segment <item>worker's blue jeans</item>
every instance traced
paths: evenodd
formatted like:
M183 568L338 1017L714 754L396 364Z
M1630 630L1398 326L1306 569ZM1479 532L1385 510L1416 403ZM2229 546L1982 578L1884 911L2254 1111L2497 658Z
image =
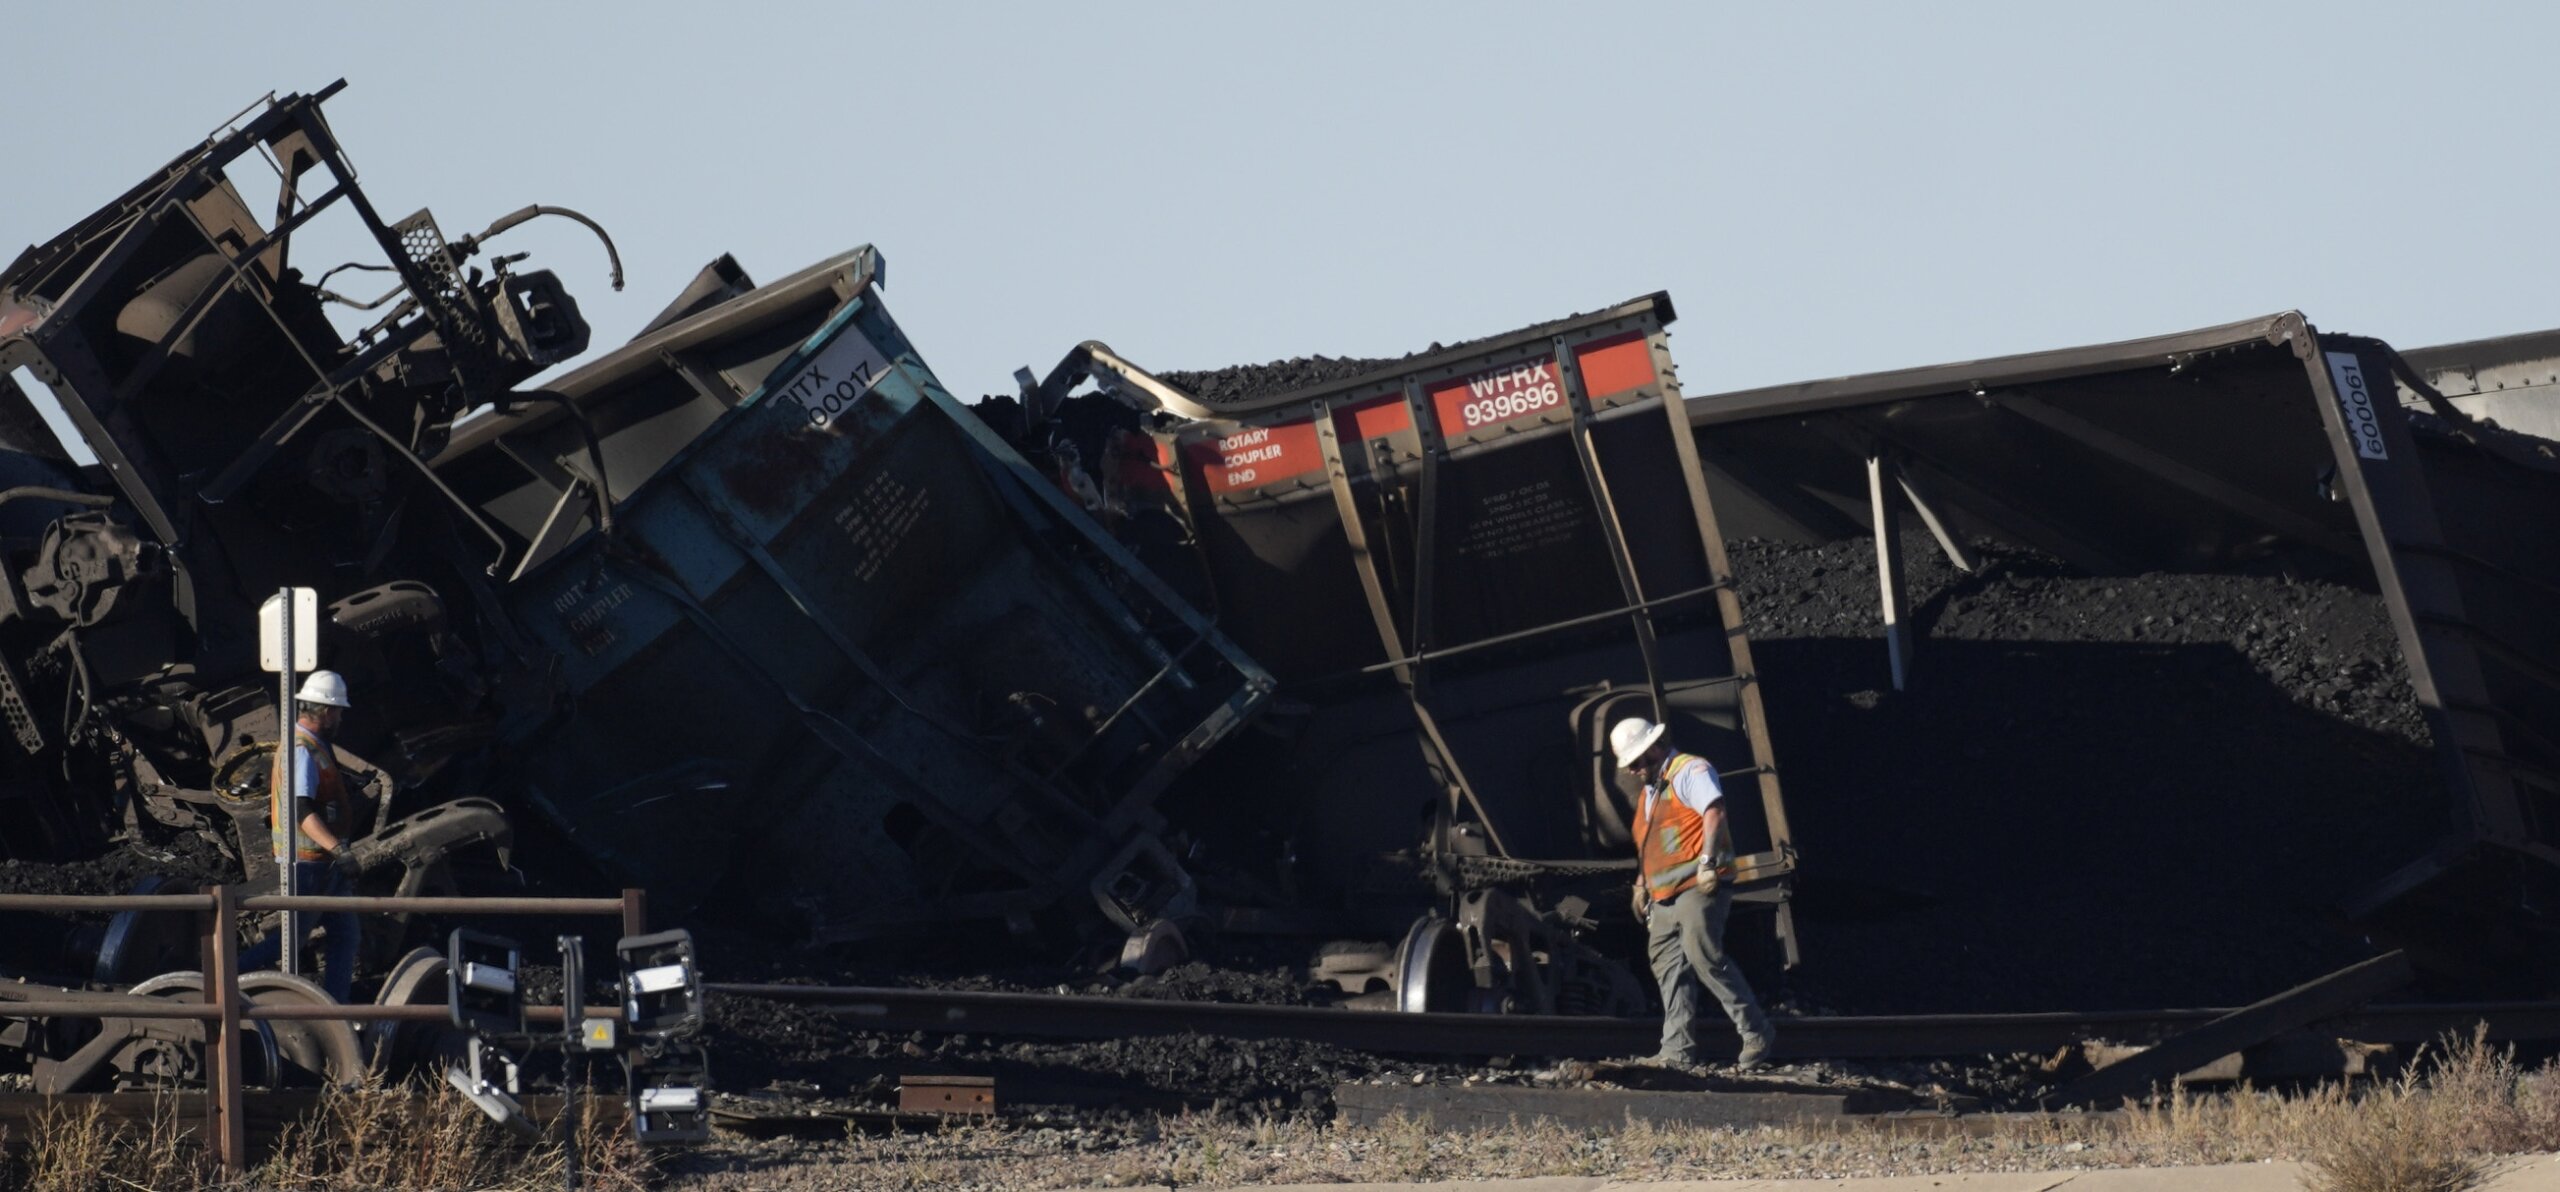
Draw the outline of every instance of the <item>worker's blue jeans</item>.
M303 912L300 917L306 930L316 926L327 934L322 964L323 988L336 1000L344 1004L350 997L359 937L358 917L352 912ZM326 862L296 862L297 889L300 894L320 896L346 896L354 893L351 881ZM239 966L243 972L276 968L281 956L282 932L280 928L242 953Z

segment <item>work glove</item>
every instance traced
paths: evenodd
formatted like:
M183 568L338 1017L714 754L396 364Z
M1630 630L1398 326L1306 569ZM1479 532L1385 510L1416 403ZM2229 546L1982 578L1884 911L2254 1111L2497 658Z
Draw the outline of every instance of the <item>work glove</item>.
M349 849L341 848L329 856L328 863L333 870L351 882L362 875L364 867Z

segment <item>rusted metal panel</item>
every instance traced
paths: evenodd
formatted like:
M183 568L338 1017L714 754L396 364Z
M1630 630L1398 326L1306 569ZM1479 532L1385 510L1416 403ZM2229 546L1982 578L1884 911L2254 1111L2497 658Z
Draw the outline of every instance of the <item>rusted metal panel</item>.
M899 1112L981 1116L994 1114L998 1109L995 1078L985 1076L907 1075L899 1078Z

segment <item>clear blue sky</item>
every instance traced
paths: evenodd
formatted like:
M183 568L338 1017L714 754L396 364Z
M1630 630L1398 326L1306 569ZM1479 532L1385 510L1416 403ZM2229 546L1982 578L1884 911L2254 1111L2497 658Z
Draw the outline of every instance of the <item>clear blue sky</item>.
M1683 314L1675 339L1690 393L2144 335L2299 307L2326 329L2379 335L2405 347L2560 325L2550 62L2560 9L2530 4L1324 4L188 3L24 4L8 18L10 119L0 122L0 253L45 238L131 184L259 94L352 83L328 109L379 207L391 218L426 205L456 234L536 200L585 210L617 235L633 284L613 295L594 247L567 222L541 220L508 238L575 286L603 344L624 339L702 263L727 250L766 280L863 241L890 257L889 303L947 385L964 396L1006 388L1018 363L1043 371L1077 340L1098 337L1157 369L1313 354L1392 354L1669 289Z

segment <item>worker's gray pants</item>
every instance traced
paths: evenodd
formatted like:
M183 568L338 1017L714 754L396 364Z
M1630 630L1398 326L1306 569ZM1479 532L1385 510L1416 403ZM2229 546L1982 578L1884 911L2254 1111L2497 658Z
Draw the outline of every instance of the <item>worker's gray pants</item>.
M1723 950L1721 939L1732 901L1731 892L1720 887L1712 891L1692 888L1668 904L1654 904L1648 917L1649 957L1666 1007L1658 1059L1694 1064L1702 1060L1694 1026L1703 987L1721 1002L1745 1048L1771 1040L1771 1026L1736 964Z

